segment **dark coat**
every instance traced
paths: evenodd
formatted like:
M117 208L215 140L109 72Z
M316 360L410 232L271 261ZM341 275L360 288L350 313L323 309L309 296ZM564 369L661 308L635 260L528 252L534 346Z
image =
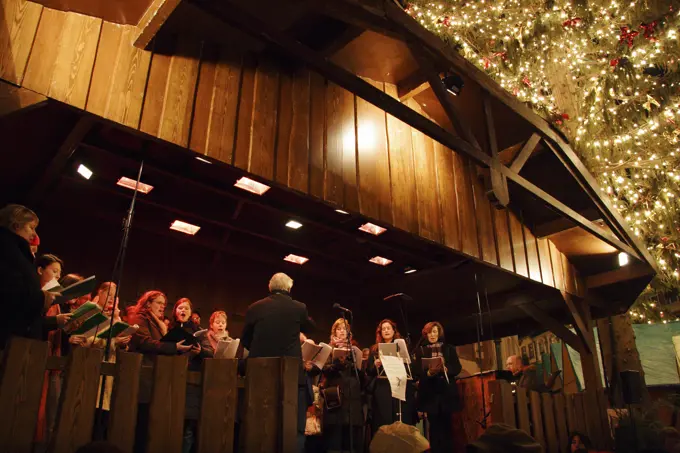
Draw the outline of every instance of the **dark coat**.
M392 398L391 389L388 379L385 377L378 377L383 368L378 369L375 364L375 360L379 358L377 344L371 348L371 353L368 360L367 372L368 378L367 391L370 395L370 415L372 431L374 433L382 426L391 424L399 420L399 403L397 399ZM406 393L406 401L401 403L402 423L414 425L418 422L415 392L415 383L410 379L407 384Z
M42 316L44 312L44 295L41 288L39 278L33 264L33 258L28 241L4 228L0 227L0 302L5 310L0 322L0 349L3 348L8 338L13 335L41 339L43 335L42 328Z
M362 385L364 378L364 372L359 370L356 374L353 366L348 362L344 363L338 360L336 360L323 367L322 376L321 387L325 389L335 386L340 386L341 395L341 406L329 411L324 404L324 410L323 421L324 425L348 425L351 412L351 421L353 426L363 426L364 423L362 405Z
M212 358L214 355L214 351L211 346L209 349L203 348L203 341L199 341L199 345L201 345L201 352L189 360L188 367L190 371L200 371L201 369L202 363L205 358ZM185 323L176 323L170 326L171 329L178 326L186 331L192 335L198 331L203 330L200 326L190 320L189 322Z
M448 383L445 376L442 372L434 376L428 376L426 371L422 369L422 357L431 357L431 353L428 347L419 347L416 351L416 359L414 367L419 376L418 393L418 410L433 415L443 415L450 414L461 409L461 403L455 377L462 371L462 367L458 357L454 346L447 344L443 344L442 351L449 381Z
M176 344L160 341L163 336L159 326L149 313L137 313L129 316L128 324L132 325L136 324L140 327L132 337L129 346L129 351L141 353L144 355L144 365L152 365L154 355L175 355L177 352Z
M533 391L541 392L546 391L545 387L539 380L537 374L537 370L535 366L531 365L524 368L520 374L516 376L517 378L517 387L522 388Z

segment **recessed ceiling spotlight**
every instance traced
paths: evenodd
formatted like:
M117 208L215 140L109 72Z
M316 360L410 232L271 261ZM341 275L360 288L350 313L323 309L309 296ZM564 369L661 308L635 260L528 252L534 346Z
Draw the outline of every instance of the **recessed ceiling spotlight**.
M417 272L417 269L411 268L412 267L407 267L404 272L406 274L411 274Z
M195 156L195 159L204 163L208 164L212 164L212 162L200 156Z
M289 228L297 230L303 226L301 223L294 220L289 220L286 224L285 226Z
M305 264L305 263L310 260L308 258L292 254L290 254L283 258L286 261L300 265Z
M270 189L270 187L264 184L258 182L246 177L241 177L235 184L235 186L241 189L258 195L262 195Z
M375 264L377 264L381 266L386 266L392 263L393 261L384 257L376 256L372 258L369 261Z
M200 226L198 226L185 222L179 220L175 220L171 225L169 229L177 231L190 235L194 235L200 230Z
M344 210L340 209L336 209L335 212L345 215L349 215L350 213Z
M140 181L137 185L137 181L126 177L122 177L118 180L117 185L123 187L133 190L137 189L140 193L148 194L154 187L151 185L143 183Z
M378 236L386 231L386 229L377 225L373 224L369 222L370 223L366 223L359 227L359 230Z
M93 174L93 173L89 168L82 164L80 164L77 170L77 171L80 175L86 179L90 179Z
M625 265L629 264L629 258L628 254L622 252L618 254L618 263L620 267L627 266Z

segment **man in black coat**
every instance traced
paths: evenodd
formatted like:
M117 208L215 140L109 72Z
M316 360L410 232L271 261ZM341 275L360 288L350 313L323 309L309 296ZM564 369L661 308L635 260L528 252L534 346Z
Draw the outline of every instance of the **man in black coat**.
M300 333L310 334L314 327L313 323L309 317L306 305L291 298L290 293L294 281L284 273L276 273L269 282L270 295L264 299L251 304L247 310L245 324L241 339L242 344L249 352L249 358L266 357L293 357L301 359ZM301 366L298 381L298 441L299 451L303 453L305 440L304 433L307 407L313 402L313 395L309 395L309 389Z

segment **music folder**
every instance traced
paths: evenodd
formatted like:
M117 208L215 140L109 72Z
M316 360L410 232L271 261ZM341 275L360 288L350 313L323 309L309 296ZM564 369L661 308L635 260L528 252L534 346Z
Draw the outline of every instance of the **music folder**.
M195 345L199 344L199 339L194 336L193 334L188 332L180 326L176 326L168 331L168 333L163 337L161 339L162 342L168 342L177 343L183 340L185 345Z

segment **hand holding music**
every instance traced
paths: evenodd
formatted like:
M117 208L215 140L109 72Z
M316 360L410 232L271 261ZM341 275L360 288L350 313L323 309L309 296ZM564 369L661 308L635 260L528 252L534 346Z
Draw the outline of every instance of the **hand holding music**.
M73 336L69 336L69 340L68 338L69 343L73 344L74 345L83 345L86 343L86 339L84 336L74 335Z
M310 371L313 369L314 365L312 361L304 361L304 367L305 371L309 372Z
M117 344L122 345L127 345L131 340L132 336L130 335L122 337L120 337L116 338L115 340Z
M70 320L73 314L69 313L64 313L66 314L60 314L56 315L56 320L58 327L62 327L67 324Z
M200 354L201 350L201 346L198 344L191 346L189 353L189 357L192 358Z
M55 299L59 294L43 290L44 300L44 310L48 310L54 301Z
M183 340L177 343L176 344L177 352L180 353L184 353L188 352L193 348L191 347L193 346L184 344L185 342L185 340Z

